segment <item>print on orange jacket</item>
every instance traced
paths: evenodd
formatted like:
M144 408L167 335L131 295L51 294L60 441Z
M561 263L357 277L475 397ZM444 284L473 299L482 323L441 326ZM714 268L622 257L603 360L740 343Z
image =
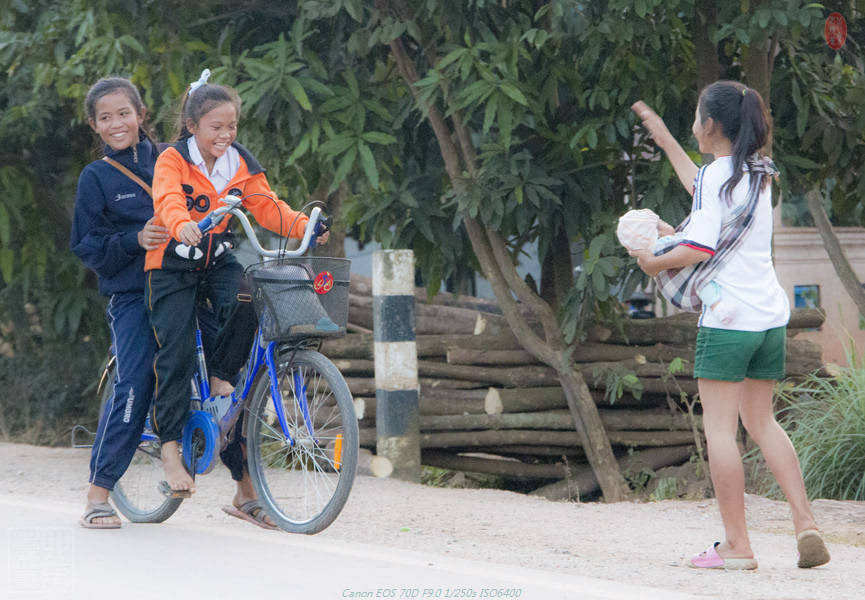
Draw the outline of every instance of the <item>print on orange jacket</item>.
M305 215L293 210L270 189L264 170L250 152L237 142L233 144L240 155L240 168L222 192L217 193L211 182L189 158L185 138L165 150L156 161L153 182L155 224L167 227L172 238L157 249L147 251L144 270L199 270L204 269L232 246L227 232L230 219L226 219L203 237L197 247L189 247L177 240L180 229L189 222L199 222L217 207L225 205L224 198L230 194L243 198L252 194L258 194L244 200L243 207L253 214L257 222L267 229L284 236L301 238L309 218Z

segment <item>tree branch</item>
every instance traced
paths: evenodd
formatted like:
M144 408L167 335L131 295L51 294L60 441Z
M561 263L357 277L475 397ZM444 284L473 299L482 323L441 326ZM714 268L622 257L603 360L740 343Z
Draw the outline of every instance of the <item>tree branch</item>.
M836 273L848 294L852 298L858 309L860 315L865 315L865 291L858 277L852 268L834 231L821 203L821 197L817 189L813 189L806 194L809 210L824 243L825 248Z

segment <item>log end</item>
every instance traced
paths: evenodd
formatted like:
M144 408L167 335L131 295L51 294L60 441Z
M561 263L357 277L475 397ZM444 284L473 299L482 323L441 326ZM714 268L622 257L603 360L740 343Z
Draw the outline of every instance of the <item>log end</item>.
M502 414L503 410L503 403L500 394L496 388L489 388L484 401L484 406L486 414L491 415L495 415Z
M486 330L487 320L479 313L477 316L474 328L474 335L480 335Z
M354 407L356 415L358 420L362 420L365 416L366 402L364 398L354 398Z
M383 478L388 478L393 472L393 466L390 460L381 456L375 456L370 460L369 469L374 477Z

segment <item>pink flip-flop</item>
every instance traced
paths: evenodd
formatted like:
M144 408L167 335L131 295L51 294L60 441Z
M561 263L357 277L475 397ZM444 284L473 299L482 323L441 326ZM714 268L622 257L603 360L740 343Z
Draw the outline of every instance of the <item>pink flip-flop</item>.
M716 542L706 550L695 556L689 561L688 566L694 568L734 570L752 570L757 569L758 564L755 558L730 558L724 559L717 553L716 548L721 542Z

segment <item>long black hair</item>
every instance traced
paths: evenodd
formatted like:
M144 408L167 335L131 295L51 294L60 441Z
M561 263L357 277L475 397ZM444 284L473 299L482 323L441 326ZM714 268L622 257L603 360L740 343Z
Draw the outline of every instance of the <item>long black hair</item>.
M220 104L227 102L235 107L237 119L240 120L241 110L241 99L235 90L229 87L215 84L203 84L192 92L188 88L182 103L177 128L177 140L182 140L192 136L185 123L190 120L197 125L202 117Z
M704 88L699 96L698 109L700 120L704 123L710 116L715 123L721 127L721 131L732 143L733 170L731 176L721 187L721 195L728 204L731 202L731 193L743 176L743 166L758 158L757 154L760 149L766 146L771 134L771 121L764 102L759 93L741 83L733 81L717 81ZM764 187L770 178L766 177L763 182Z

